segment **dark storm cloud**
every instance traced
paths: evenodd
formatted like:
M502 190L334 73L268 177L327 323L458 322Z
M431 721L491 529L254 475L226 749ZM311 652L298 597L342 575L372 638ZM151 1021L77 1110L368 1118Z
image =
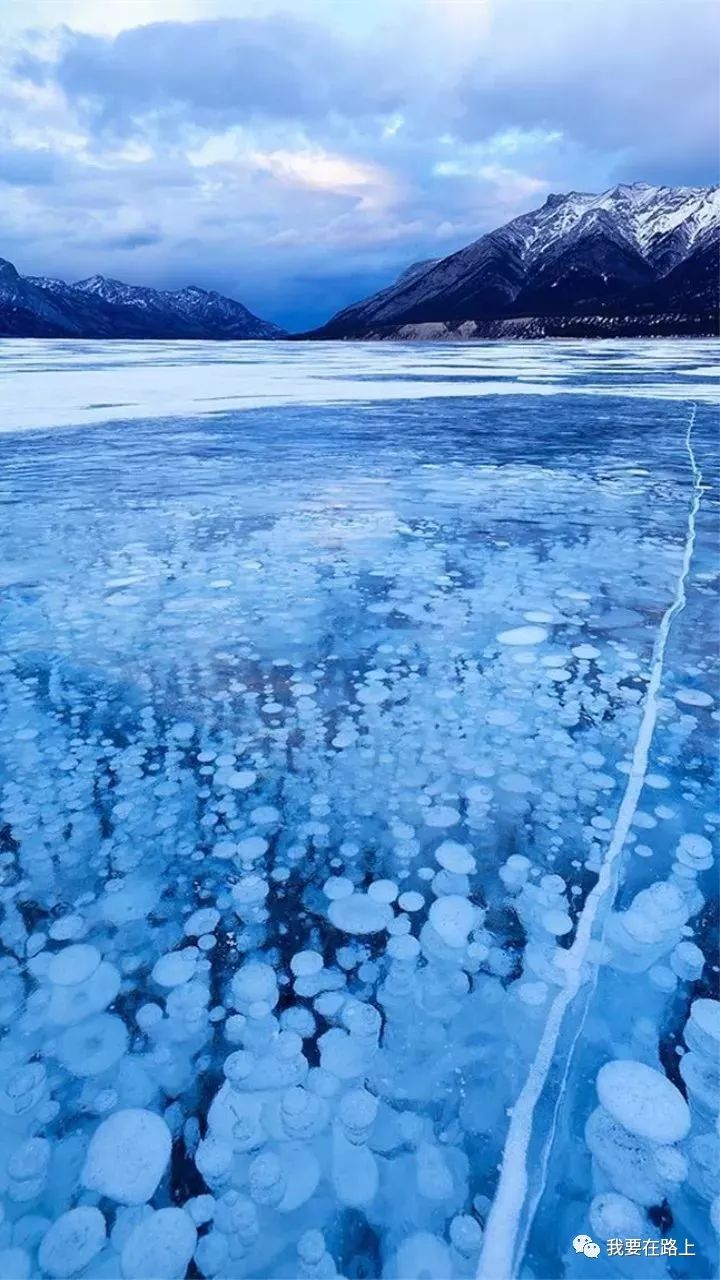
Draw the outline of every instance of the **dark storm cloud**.
M141 231L105 237L98 241L104 248L113 249L134 249L159 244L163 238L162 233L158 231Z

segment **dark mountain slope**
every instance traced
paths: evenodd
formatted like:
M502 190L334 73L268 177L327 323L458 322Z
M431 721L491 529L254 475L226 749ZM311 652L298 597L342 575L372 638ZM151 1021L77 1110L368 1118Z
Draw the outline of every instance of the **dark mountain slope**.
M376 336L434 337L439 325L445 332L458 333L461 326L469 326L466 336L525 333L594 334L716 333L718 285L713 265L720 236L720 188L672 188L625 183L599 195L580 193L549 196L543 206L510 222L446 258L407 270L392 286L341 311L311 336L327 338Z
M12 264L0 258L0 336L31 337L121 339L270 339L284 336L284 330L254 315L240 303L218 293L191 286L173 292L129 285L97 275L73 284L50 278L20 276Z

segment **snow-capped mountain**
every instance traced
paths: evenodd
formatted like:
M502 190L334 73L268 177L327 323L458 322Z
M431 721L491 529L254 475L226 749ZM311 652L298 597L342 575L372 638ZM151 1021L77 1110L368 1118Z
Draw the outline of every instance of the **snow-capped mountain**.
M21 277L11 263L0 259L0 336L111 338L271 339L285 336L278 326L257 317L240 303L216 292L190 286L174 291L160 290L131 285L98 275L70 284L60 280L42 277Z
M336 314L317 335L331 337L379 335L409 326L444 324L449 330L472 321L481 337L484 324L544 317L556 331L600 329L615 332L717 332L718 289L713 273L720 239L720 188L675 188L636 183L617 186L601 194L550 195L540 208L523 215L444 259L417 264L405 271L391 287Z

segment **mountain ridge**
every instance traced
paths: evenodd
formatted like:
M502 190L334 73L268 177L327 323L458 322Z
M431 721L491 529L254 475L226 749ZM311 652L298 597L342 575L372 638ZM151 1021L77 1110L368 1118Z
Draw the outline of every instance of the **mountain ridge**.
M443 259L417 264L405 270L391 286L340 311L310 336L321 338L377 337L424 336L419 327L444 325L448 336L491 336L497 324L537 321L545 336L562 336L567 329L574 335L612 332L620 336L665 333L718 334L718 290L712 274L720 240L720 188L659 187L640 182L617 185L600 194L575 192L549 195L543 205L488 233Z
M281 328L256 316L241 303L217 292L190 285L177 290L163 290L134 285L100 275L94 275L72 283L50 277L22 276L9 261L0 258L0 336L11 337L232 340L237 339L271 340L287 336Z

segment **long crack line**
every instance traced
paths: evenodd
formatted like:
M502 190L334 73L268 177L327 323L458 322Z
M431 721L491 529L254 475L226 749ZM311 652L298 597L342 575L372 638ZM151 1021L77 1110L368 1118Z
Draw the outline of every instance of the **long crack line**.
M696 519L702 496L702 475L692 447L692 434L698 406L693 402L684 442L692 470L692 499L688 513L686 537L674 597L662 617L654 642L647 692L625 791L619 808L610 843L595 884L587 898L577 926L576 935L565 961L565 983L553 1000L538 1049L521 1092L513 1106L503 1156L498 1187L487 1223L476 1280L512 1280L516 1261L522 1257L536 1208L543 1190L549 1155L554 1138L559 1104L573 1055L584 1026L585 1013L597 983L598 967L594 966L588 981L584 1006L566 1056L564 1070L554 1105L552 1123L544 1143L540 1163L543 1177L523 1223L523 1211L528 1201L528 1155L535 1112L553 1064L565 1014L581 988L596 923L600 915L600 938L608 911L617 896L622 851L638 806L647 773L649 753L657 720L667 640L674 617L684 609L687 600L686 587L696 540Z

